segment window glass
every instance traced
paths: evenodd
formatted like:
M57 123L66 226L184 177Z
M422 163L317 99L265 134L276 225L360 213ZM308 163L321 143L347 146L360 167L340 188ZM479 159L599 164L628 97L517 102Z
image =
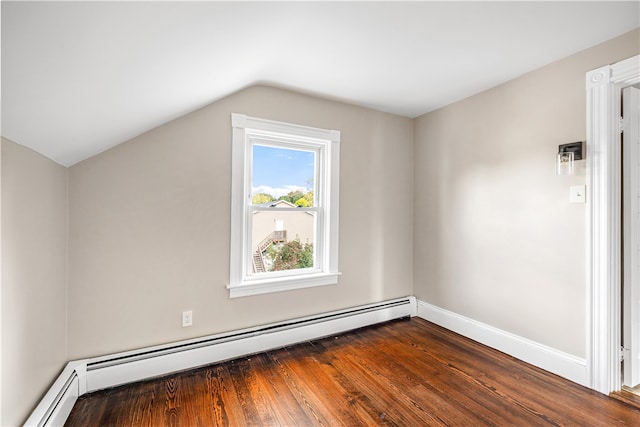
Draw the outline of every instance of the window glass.
M251 199L253 205L263 205L275 201L284 200L296 206L307 207L314 207L314 187L316 168L316 153L312 151L282 148L268 145L253 144L252 167Z

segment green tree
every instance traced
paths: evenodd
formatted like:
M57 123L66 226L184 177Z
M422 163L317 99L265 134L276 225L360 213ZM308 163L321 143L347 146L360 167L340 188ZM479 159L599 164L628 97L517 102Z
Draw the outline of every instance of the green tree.
M259 205L264 203L268 203L274 201L274 199L271 195L264 193L257 193L252 196L252 204L255 205Z
M311 203L307 198L303 197L302 197L295 201L295 205L299 207L309 207L313 206L312 200Z
M314 194L313 190L305 193L299 190L289 192L289 193L278 198L278 200L284 200L293 204L297 206L304 207L312 207L314 203Z
M314 204L314 193L313 191L309 191L295 201L294 205L301 207L312 207Z
M279 247L270 252L273 262L272 271L278 271L313 267L313 245L309 243L302 244L298 237L294 240L283 244Z
M304 195L301 191L297 190L295 191L290 192L287 194L282 196L277 200L284 200L293 204L299 199L303 197Z

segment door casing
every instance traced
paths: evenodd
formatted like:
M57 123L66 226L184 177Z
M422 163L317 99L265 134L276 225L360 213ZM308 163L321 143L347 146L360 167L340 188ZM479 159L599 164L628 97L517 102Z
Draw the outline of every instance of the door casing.
M621 198L621 160L620 125L622 89L640 82L640 54L629 59L588 72L586 76L587 94L587 141L588 195L587 296L587 312L589 328L587 340L587 375L591 388L605 394L621 389L620 349L621 345Z

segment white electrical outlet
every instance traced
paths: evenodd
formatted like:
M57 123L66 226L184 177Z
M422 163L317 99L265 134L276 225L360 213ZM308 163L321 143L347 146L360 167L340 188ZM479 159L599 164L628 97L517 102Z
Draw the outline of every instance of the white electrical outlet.
M576 185L574 186L570 186L570 203L585 203L586 201L586 186L584 185Z
M192 311L190 310L188 311L184 311L182 314L182 327L187 327L192 326L193 322L193 318Z

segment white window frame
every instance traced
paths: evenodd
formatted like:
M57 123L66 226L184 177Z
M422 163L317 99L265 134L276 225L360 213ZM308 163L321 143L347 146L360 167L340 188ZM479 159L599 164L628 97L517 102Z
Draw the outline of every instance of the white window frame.
M338 222L340 131L328 130L251 117L242 114L232 113L232 158L230 280L228 287L232 298L317 286L337 284L338 279ZM317 160L315 204L312 210L317 216L316 237L314 243L315 259L314 268L257 274L249 274L251 254L251 214L255 208L251 204L252 145L261 141L292 149L310 149L316 152Z

